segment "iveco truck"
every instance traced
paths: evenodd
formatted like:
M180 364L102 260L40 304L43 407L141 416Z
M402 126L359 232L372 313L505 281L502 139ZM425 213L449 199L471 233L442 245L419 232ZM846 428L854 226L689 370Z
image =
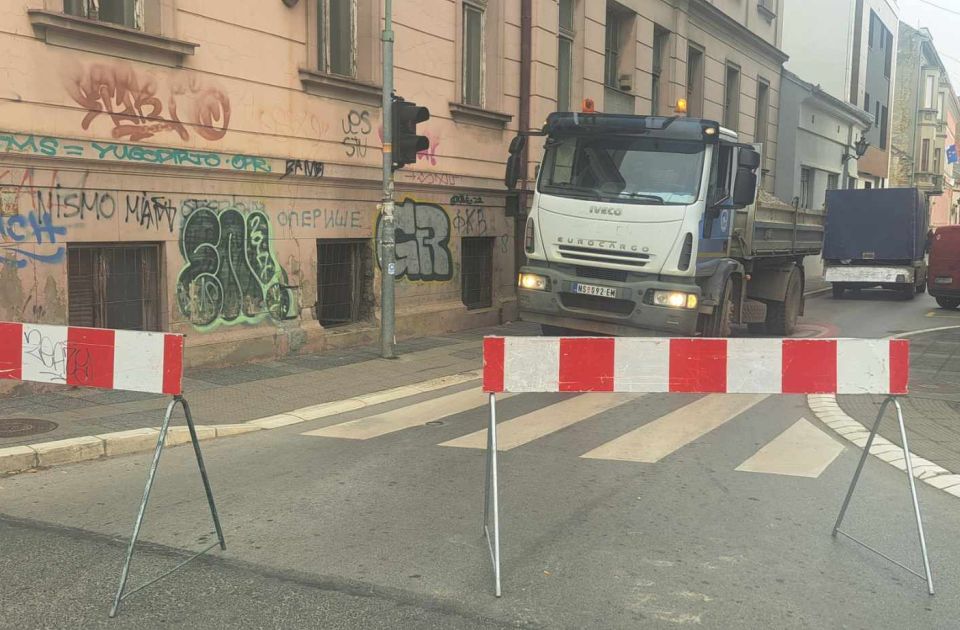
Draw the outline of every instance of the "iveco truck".
M550 114L541 132L522 133L511 143L505 184L514 189L525 166L522 161L528 135L545 135L544 151L524 235L526 262L519 273L518 300L520 319L541 324L544 334L568 334L577 331L624 336L657 335L728 337L735 325L774 335L791 335L804 308L804 256L819 254L822 244L822 216L798 209L757 193L760 152L714 121L691 118L562 112Z

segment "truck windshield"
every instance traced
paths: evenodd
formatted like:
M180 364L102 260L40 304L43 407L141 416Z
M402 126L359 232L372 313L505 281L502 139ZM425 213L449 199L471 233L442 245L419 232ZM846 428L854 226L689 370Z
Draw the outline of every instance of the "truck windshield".
M572 136L548 138L540 183L541 192L569 197L635 204L687 205L696 201L699 196L705 145L696 142L649 138L602 136L598 137Z

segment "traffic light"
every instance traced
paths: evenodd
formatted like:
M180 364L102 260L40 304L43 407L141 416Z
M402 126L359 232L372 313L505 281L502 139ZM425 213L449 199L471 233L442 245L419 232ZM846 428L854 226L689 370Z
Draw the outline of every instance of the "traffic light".
M405 101L402 97L393 96L392 122L393 126L393 170L399 169L407 164L416 163L417 153L428 149L430 145L429 140L426 136L417 135L417 124L428 120L430 116L428 108L419 106L415 103Z

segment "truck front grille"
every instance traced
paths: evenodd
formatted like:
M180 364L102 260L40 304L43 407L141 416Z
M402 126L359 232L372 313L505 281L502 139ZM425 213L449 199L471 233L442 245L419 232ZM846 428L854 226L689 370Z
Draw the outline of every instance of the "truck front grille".
M561 293L560 298L562 305L567 308L593 311L602 314L612 314L624 316L632 314L636 306L635 302L627 300L606 298L602 297L569 293Z
M592 267L576 266L576 274L578 278L583 278L621 282L626 282L628 272L619 270Z
M558 252L561 257L568 260L587 262L597 262L611 264L617 264L640 268L645 266L651 257L647 254L617 250L611 250L569 245L558 245Z

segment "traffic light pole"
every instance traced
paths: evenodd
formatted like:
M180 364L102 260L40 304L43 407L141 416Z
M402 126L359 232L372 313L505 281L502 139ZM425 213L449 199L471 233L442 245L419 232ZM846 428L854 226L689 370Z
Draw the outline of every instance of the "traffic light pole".
M393 100L393 50L394 34L392 28L392 0L385 0L385 14L384 29L382 33L383 55L383 91L382 112L383 134L383 197L381 207L381 228L378 232L381 261L381 355L384 358L395 358L394 346L395 330L395 221L394 214L393 141L392 116Z

